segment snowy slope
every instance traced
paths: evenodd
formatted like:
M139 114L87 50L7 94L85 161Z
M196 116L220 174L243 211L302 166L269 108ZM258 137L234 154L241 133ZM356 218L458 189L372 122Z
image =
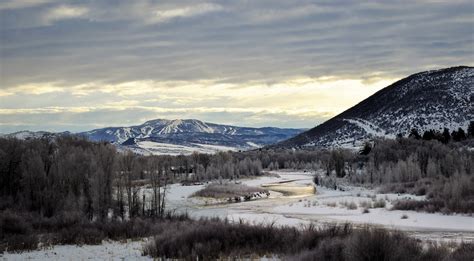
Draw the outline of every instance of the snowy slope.
M257 128L241 127L208 123L193 119L180 119L174 120L156 119L144 123L140 125L127 127L111 127L93 130L76 134L87 138L92 141L106 141L115 144L119 150L124 150L129 149L137 153L144 154L166 154L170 155L189 154L194 152L209 153L214 153L219 151L255 149L266 145L271 144L293 137L305 130L302 129L286 129L269 127ZM20 139L43 138L53 138L59 135L68 135L73 134L68 132L54 133L41 131L37 132L27 131L21 131L19 132L3 135L5 137L12 137Z
M451 131L460 127L467 129L470 120L474 120L474 109L473 105L474 93L474 68L461 66L438 70L418 73L401 80L381 90L358 104L320 125L291 139L279 143L274 147L285 147L289 148L298 147L356 147L361 145L363 141L376 137L394 138L398 134L406 135L412 128L416 128L420 132L431 129L438 130L447 126Z
M30 139L53 138L60 135L70 135L71 133L66 131L66 132L55 133L51 132L41 131L32 131L24 130L26 131L21 131L13 133L1 135L0 136L1 137L13 138L25 140Z
M256 128L240 127L208 123L193 119L178 119L174 120L156 119L144 123L140 125L128 127L111 127L84 132L79 134L88 138L94 141L106 141L114 143L122 149L130 149L138 153L145 154L189 154L195 151L207 153L212 153L217 151L238 150L244 150L256 148L266 145L275 143L294 136L304 131L300 129L284 129L268 127L262 128Z

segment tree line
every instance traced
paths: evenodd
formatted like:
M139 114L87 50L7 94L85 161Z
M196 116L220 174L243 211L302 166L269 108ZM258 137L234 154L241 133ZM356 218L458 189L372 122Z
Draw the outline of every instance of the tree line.
M394 140L377 139L367 144L359 151L342 149L288 150L268 150L264 149L242 152L222 152L212 155L195 153L191 155L167 156L146 156L136 155L130 152L118 153L112 144L92 142L73 136L65 136L48 139L21 140L10 138L0 138L0 211L10 208L37 213L42 216L50 217L63 212L78 211L90 220L114 217L121 218L139 216L161 216L165 213L167 185L176 182L188 183L201 182L216 179L236 179L247 176L259 176L264 169L272 170L283 169L323 170L326 176L345 177L352 182L379 185L402 183L417 183L418 194L436 194L449 196L455 199L463 198L470 202L473 193L474 152L465 148L464 144L473 140L474 125L472 121L466 133L466 140L454 143L459 135L463 138L463 131L443 132L449 134L450 140L428 139L430 131L421 136L411 135L407 138L398 138ZM436 180L436 186L418 185L426 179ZM140 185L149 185L149 193L143 193ZM441 137L435 132L435 137Z
M221 178L232 179L248 176L261 175L263 167L259 159L224 152L213 155L195 153L188 156L146 156L136 155L130 152L119 153L112 144L91 142L79 137L71 136L63 136L50 139L36 139L22 140L11 138L0 138L0 211L11 209L35 213L41 216L50 217L64 213L77 212L91 220L105 220L111 218L126 218L140 216L164 216L166 205L165 197L168 184L179 182L199 182ZM151 193L145 193L140 188L147 184Z

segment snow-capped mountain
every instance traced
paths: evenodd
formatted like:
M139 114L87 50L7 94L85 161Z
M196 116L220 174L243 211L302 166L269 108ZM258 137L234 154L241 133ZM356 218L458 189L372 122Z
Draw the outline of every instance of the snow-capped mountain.
M25 131L20 131L8 134L0 135L0 137L4 137L21 139L24 140L31 139L52 138L56 137L58 135L68 135L72 133L68 132L62 132L58 133L43 131L33 131L23 130Z
M438 130L446 127L451 130L461 127L467 129L470 120L474 120L474 67L459 66L445 69L417 73L394 83L371 96L358 104L318 126L289 139L277 144L273 147L291 148L298 147L358 147L366 140L377 137L395 138L397 134L406 135L412 128L416 128L420 132L431 129Z
M128 127L113 127L98 129L77 134L84 136L93 141L107 141L115 144L122 148L128 148L140 153L149 154L170 154L191 153L192 151L207 152L212 152L222 150L243 150L255 148L274 143L290 138L302 132L302 129L285 129L269 127L259 128L238 127L234 126L208 123L193 119L180 120L182 119L172 120L157 119L145 122L144 124Z

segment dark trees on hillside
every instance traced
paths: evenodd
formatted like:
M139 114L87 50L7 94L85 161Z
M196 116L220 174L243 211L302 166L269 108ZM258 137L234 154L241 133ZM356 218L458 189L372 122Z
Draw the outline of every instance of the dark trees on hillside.
M421 139L421 135L419 134L417 129L411 129L409 136L410 138Z
M331 154L331 160L334 165L334 168L336 172L336 176L339 177L343 177L346 175L344 167L345 167L345 158L342 150L333 150Z
M450 132L449 134L449 130L448 128L444 128L442 135L442 142L446 144L447 143L450 141L451 137Z
M432 140L437 138L437 133L433 130L427 130L429 131L425 131L422 137L423 140Z
M474 121L470 121L470 123L468 127L468 133L467 133L469 137L474 138Z
M460 129L459 127L457 131L453 131L451 134L453 141L454 141L458 142L466 139L466 135L465 131L461 128Z
M464 130L465 129L459 128L457 130L453 130L450 134L449 129L445 128L444 128L443 132L436 131L431 129L424 132L422 138L424 140L437 140L445 144L447 144L452 138L452 141L457 142L462 141L468 138L469 137Z
M365 142L363 147L359 152L359 154L364 155L368 155L372 149L372 145L368 142Z

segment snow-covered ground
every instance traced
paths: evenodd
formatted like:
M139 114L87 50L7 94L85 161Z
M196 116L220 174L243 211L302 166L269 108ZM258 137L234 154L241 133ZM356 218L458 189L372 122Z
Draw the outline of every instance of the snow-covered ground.
M425 200L424 197L405 194L376 194L373 190L357 187L346 187L345 191L333 190L317 186L317 193L313 195L287 195L277 192L271 192L270 197L264 199L246 202L212 205L208 205L202 200L189 197L195 192L201 189L206 185L184 186L174 184L168 187L167 200L168 210L185 211L195 218L204 217L216 217L225 218L237 222L241 220L254 224L268 224L296 226L302 226L310 224L320 225L350 222L357 226L366 224L404 231L413 237L427 241L467 241L474 242L474 217L463 215L444 215L440 213L424 213L412 211L391 211L392 201L399 199ZM99 246L56 246L50 249L14 254L0 255L0 259L13 260L35 259L44 260L82 260L87 259L126 260L149 259L141 256L141 251L144 241L132 242L107 242ZM307 172L285 171L274 171L270 175L257 178L241 180L242 184L253 186L259 186L270 183L285 182L300 184L311 182L314 174ZM385 202L385 207L375 208L369 208L369 213L362 213L365 207L381 201ZM349 205L355 205L356 209L350 209Z
M150 257L142 256L142 246L146 243L144 239L141 241L118 242L116 241L105 241L100 245L86 245L82 246L72 245L61 245L41 250L19 253L8 253L0 254L0 260L78 260L154 260Z
M280 225L305 225L310 223L321 224L350 222L356 225L371 225L380 226L390 229L403 230L416 237L424 239L439 240L474 241L474 217L463 215L444 215L440 213L428 213L409 211L390 210L393 201L401 199L424 200L425 196L417 196L406 194L378 194L371 190L359 187L347 187L345 191L333 190L318 186L316 195L306 195L286 196L277 192L272 192L269 198L255 201L227 204L223 204L216 206L206 206L195 201L191 205L188 196L203 186L187 187L175 186L170 189L170 195L179 195L179 197L171 196L172 206L178 210L185 210L194 217L219 217L237 221L241 219L251 223L274 223ZM272 172L273 176L266 176L254 179L244 179L242 183L251 186L259 186L265 184L286 181L302 184L312 181L313 173L305 172L297 172L279 171ZM375 202L385 202L385 207L374 208ZM352 209L348 207L352 202L356 209ZM369 213L363 213L364 208L368 208Z
M150 141L139 141L136 146L132 147L127 147L127 149L130 149L136 153L144 155L189 155L194 152L210 154L213 154L220 151L237 151L239 148L232 147L228 146L214 145L193 143L186 145L182 145L167 143L162 143Z

